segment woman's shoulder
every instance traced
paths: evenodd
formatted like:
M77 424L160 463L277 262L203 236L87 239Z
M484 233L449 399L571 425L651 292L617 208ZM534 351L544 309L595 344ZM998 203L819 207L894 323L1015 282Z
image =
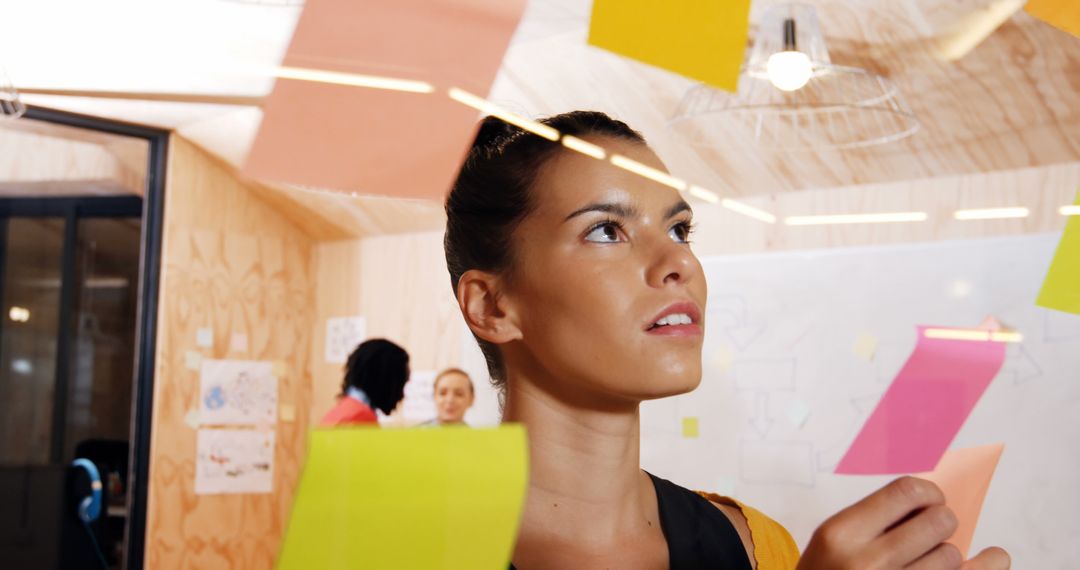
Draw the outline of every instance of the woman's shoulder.
M799 559L799 551L797 545L786 528L760 511L735 499L707 492L697 491L698 495L707 500L726 515L738 532L757 570L790 570L795 568Z

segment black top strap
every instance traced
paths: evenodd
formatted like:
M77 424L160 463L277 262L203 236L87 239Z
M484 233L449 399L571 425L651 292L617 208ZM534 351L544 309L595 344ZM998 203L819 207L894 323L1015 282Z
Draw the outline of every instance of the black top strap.
M738 532L725 514L709 501L698 494L664 479L649 474L656 490L662 529L668 544L670 566L671 570L721 569L728 570L751 570L752 566Z
M693 492L664 479L649 474L656 490L661 527L668 545L670 570L751 570L752 566L738 532L725 514L708 500ZM509 570L517 570L510 563Z

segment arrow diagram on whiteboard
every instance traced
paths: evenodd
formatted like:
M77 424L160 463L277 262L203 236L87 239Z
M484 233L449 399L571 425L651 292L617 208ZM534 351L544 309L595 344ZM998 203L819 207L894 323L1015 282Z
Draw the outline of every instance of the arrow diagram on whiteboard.
M750 420L751 427L764 439L773 422L768 415L768 404L769 398L767 392L759 392L755 394L754 414Z

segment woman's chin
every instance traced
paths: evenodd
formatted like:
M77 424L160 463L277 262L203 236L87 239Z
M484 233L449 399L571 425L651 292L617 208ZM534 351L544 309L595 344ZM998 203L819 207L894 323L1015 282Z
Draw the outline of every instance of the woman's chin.
M677 374L661 375L662 381L654 381L643 384L640 396L640 400L652 400L685 394L693 391L700 385L702 378L701 372L694 374Z

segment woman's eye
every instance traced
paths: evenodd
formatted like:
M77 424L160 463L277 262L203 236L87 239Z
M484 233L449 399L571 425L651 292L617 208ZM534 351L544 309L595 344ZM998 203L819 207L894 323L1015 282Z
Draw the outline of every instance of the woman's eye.
M669 231L669 235L674 242L681 243L689 243L689 238L692 232L692 226L687 222L681 222L672 227Z
M619 227L614 223L608 223L601 224L592 229L585 237L586 241L601 243L615 243L621 241L619 234Z

